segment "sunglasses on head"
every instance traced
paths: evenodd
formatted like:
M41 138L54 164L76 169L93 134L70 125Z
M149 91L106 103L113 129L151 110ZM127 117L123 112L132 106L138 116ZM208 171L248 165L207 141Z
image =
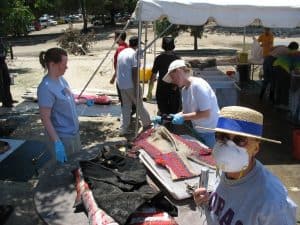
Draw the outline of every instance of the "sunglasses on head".
M221 141L221 142L225 143L229 140L233 141L237 146L244 147L248 144L248 138L243 136L235 135L234 136L224 133L216 133L215 136L217 141Z

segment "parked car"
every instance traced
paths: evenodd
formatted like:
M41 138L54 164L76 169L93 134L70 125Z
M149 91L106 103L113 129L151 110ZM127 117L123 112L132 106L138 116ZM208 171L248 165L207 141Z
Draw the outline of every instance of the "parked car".
M94 16L91 20L91 23L95 26L101 25L108 24L112 23L111 22L111 17L107 15L96 15L98 16ZM104 20L104 24L103 24L103 20Z
M40 17L39 20L39 22L42 28L47 28L49 25L48 19L45 17Z
M31 24L26 26L27 30L28 33L34 31L35 31L35 29L34 25Z
M49 18L48 23L50 26L56 26L58 23L56 20L50 19Z
M82 21L82 14L74 14L72 15L72 14L64 17L65 24L66 23L68 23L73 22L71 23L75 22L79 22Z
M33 25L36 31L38 31L42 29L42 28L41 24L37 21L33 21Z

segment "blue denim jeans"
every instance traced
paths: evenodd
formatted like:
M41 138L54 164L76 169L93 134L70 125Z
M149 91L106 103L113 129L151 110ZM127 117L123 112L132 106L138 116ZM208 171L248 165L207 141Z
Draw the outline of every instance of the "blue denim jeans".
M204 140L204 144L208 146L208 147L212 149L214 146L216 142L215 136L215 132L205 133L200 133L199 131L198 135Z

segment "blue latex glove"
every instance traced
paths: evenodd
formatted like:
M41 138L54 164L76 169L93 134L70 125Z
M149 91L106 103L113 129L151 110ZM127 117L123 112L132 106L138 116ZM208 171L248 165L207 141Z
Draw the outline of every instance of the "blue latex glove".
M161 124L162 123L162 119L161 116L155 116L152 120L153 123L156 124Z
M58 162L63 163L67 161L67 157L65 153L65 149L63 143L60 141L55 141L54 146L55 147L56 159Z
M86 102L86 105L89 107L94 105L94 100L90 99L89 98Z
M178 113L179 114L172 115L173 117L172 124L178 125L182 125L184 123L184 119L183 115Z

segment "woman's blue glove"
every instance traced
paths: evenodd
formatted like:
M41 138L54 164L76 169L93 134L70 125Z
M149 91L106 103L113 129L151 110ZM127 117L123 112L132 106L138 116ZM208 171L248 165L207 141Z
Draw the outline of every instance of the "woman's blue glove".
M65 153L65 149L63 143L60 141L55 141L54 145L55 149L56 156L56 160L61 163L67 162L67 157Z
M89 98L86 102L86 105L89 107L94 105L94 100L90 99Z
M184 122L184 118L182 114L180 113L176 113L178 114L172 115L173 116L172 123L173 124L178 125L182 125Z
M156 124L161 124L162 122L162 117L160 116L155 116L152 120L153 123Z

